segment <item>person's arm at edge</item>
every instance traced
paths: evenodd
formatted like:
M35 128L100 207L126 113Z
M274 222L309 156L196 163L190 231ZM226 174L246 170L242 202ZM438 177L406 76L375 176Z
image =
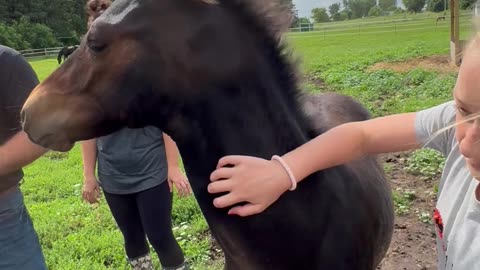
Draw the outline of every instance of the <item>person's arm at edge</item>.
M34 143L30 140L25 132L21 131L16 134L4 144L0 146L0 175L6 175L15 171L19 170L33 162L41 156L48 151L48 150Z

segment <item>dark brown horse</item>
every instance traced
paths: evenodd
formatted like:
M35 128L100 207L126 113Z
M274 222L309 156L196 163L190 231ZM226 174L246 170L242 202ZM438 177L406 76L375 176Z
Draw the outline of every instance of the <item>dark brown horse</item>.
M225 270L347 269L375 269L387 250L393 229L393 210L389 186L380 167L372 156L313 174L294 191L285 194L262 214L244 218L227 215L227 210L213 207L213 196L207 192L209 176L222 156L230 154L244 154L266 158L289 151L316 135L342 122L365 119L369 113L351 99L337 95L313 96L301 102L294 69L280 40L280 25L273 19L284 18L270 0L168 0L158 1L136 0L117 0L92 25L81 45L71 58L35 89L25 104L22 113L23 128L34 142L54 150L67 151L78 141L105 135L124 127L139 127L155 125L173 137L180 149L193 191L212 232L225 253Z
M64 62L79 46L77 45L73 45L75 46L66 46L62 48L59 52L57 56L57 60L58 64L61 64L62 62L62 58Z

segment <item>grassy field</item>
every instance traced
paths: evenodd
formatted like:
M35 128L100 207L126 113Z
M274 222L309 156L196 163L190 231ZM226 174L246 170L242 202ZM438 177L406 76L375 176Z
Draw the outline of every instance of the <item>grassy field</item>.
M406 31L357 34L330 36L323 37L320 32L290 33L288 39L294 49L295 55L302 60L302 71L312 78L322 79L330 89L354 96L363 101L375 115L398 112L413 111L432 105L449 98L456 74L440 74L435 72L416 69L406 73L397 73L386 70L379 70L372 72L364 72L372 65L379 62L393 62L426 56L449 54L449 43L450 33L448 28L444 27L433 31L421 28ZM461 39L468 39L471 35L471 22L467 21L461 25ZM318 90L314 85L306 84L305 89ZM398 30L407 29L405 25L399 23Z
M449 29L445 27L434 30L426 29L368 34L360 34L343 35L328 37L312 33L295 33L286 35L288 40L294 50L294 54L302 60L300 68L307 75L303 87L308 91L318 91L322 88L347 94L357 97L377 116L391 113L413 111L428 107L450 99L451 91L455 81L456 73L441 73L417 68L403 73L382 69L369 72L369 67L376 63L402 61L418 57L436 55L446 55L449 51ZM127 266L124 253L122 240L104 200L98 205L89 206L81 201L82 166L78 146L66 154L50 153L25 169L26 173L22 188L25 193L26 202L40 237L49 268L65 270L72 269L123 269ZM196 269L215 269L219 267L218 261L214 267L210 259L214 252L211 248L206 224L193 197L182 199L175 197L173 216L175 232L184 251ZM42 80L58 66L54 58L30 62ZM470 24L466 23L462 26L464 37L469 35ZM399 29L403 26L398 22Z

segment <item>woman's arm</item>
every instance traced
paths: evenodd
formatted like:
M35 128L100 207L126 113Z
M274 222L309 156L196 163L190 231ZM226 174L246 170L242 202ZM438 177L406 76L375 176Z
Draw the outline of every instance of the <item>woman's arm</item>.
M186 177L183 173L180 168L180 157L178 149L176 144L171 137L164 133L163 135L167 160L168 170L168 181L171 191L174 184L178 191L181 196L187 196L190 192L190 188Z
M85 141L81 143L82 156L83 162L83 167L84 183L82 195L83 199L90 203L97 203L100 196L100 191L95 174L96 165L97 161L97 152L96 139L90 139L92 140Z
M97 152L96 139L90 139L92 140L85 141L81 143L81 148L83 163L83 173L85 178L95 177L95 173L97 158Z

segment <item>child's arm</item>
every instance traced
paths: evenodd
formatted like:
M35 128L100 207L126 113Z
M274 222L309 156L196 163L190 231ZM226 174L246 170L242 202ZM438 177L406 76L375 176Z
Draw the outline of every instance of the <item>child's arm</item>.
M415 113L407 113L378 118L366 121L348 123L334 128L299 147L283 156L284 161L288 164L295 178L299 182L309 175L317 171L351 161L370 154L393 152L419 148L415 132ZM282 194L291 187L291 182L285 170L277 160L267 160L245 156L228 156L220 159L216 170L212 173L211 180L215 181L208 186L209 193L229 192L225 195L214 199L214 206L221 208L227 207L245 200L249 204L232 208L229 213L244 216L261 212L275 201ZM222 167L228 164L233 164L232 168Z

